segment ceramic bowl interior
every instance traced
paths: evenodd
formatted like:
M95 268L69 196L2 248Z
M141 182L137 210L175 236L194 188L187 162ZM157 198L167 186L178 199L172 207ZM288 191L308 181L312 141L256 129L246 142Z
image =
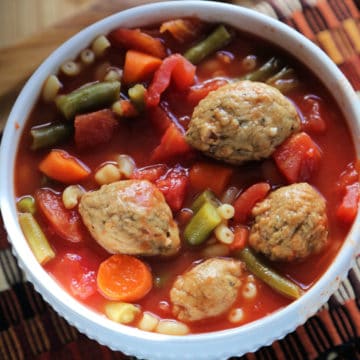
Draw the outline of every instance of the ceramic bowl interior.
M348 236L335 260L327 271L305 295L285 308L261 319L234 329L182 337L149 333L113 322L94 312L77 301L61 288L36 261L20 229L17 219L14 188L14 167L16 152L24 124L41 90L42 85L48 75L56 72L63 62L74 57L98 35L108 32L117 26L134 27L157 23L167 19L188 16L195 16L210 22L222 22L266 40L287 51L312 70L335 97L345 117L352 134L358 156L360 155L360 146L358 140L360 136L360 112L356 96L347 80L329 58L316 46L297 32L278 21L254 11L231 5L207 1L174 1L156 3L135 8L113 15L85 29L65 43L47 58L29 80L19 96L10 115L2 140L0 163L1 183L1 207L5 225L15 254L28 279L57 312L89 337L116 350L142 358L153 359L192 359L196 355L197 359L219 359L254 351L262 346L270 344L276 339L281 338L304 322L324 303L335 290L351 265L355 251L360 241L360 217L358 216Z

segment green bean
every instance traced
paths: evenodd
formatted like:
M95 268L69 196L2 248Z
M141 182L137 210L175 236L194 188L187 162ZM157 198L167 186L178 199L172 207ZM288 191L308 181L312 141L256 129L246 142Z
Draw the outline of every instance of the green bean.
M198 245L205 241L209 236L216 226L221 223L221 218L217 212L216 207L209 202L205 202L197 212L196 212L187 225L184 231L184 237L186 241L193 245Z
M120 81L108 81L88 85L75 90L68 94L57 97L55 101L58 108L67 120L72 120L77 114L97 110L109 105L116 101L119 97L120 89Z
M280 68L281 64L279 59L275 57L272 57L264 64L258 69L252 72L247 74L240 79L242 80L261 81L265 81L270 77L274 75Z
M191 206L191 210L195 213L199 210L204 203L209 202L215 206L216 207L218 207L220 205L220 201L216 198L215 194L210 190L206 190L201 193L201 194L197 196Z
M39 263L43 265L44 264L55 257L55 254L50 245L45 235L34 217L31 213L27 212L25 213L19 213L19 222L25 237L28 242L30 247Z
M249 271L262 280L268 285L276 291L285 296L291 299L296 299L300 297L303 292L301 288L293 282L286 278L280 275L275 271L261 261L250 249L247 247L237 253L237 257L245 263Z
M137 84L130 88L129 87L128 94L130 99L135 106L139 111L143 110L145 106L145 94L146 90L143 84Z
M59 123L51 123L43 126L38 126L31 128L30 133L32 138L32 142L31 149L35 150L52 146L57 144L69 138L73 132L73 126L69 124Z
M231 35L226 28L222 25L220 25L206 38L185 52L184 57L192 63L197 64L202 61L205 57L227 45L231 38Z
M286 66L281 69L281 70L271 77L270 78L266 80L266 83L276 88L283 93L285 93L295 88L299 85L299 82L296 76L294 69L287 66Z
M33 214L36 212L36 206L34 197L30 195L26 195L22 197L17 201L17 209L21 212L25 212Z

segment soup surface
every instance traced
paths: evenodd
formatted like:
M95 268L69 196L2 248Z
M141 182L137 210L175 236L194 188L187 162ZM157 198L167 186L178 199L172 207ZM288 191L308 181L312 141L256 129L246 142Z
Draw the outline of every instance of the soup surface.
M265 316L287 305L308 290L328 268L342 244L356 214L359 195L358 174L354 148L347 126L334 100L313 74L285 53L270 44L226 26L203 23L196 19L179 19L142 29L116 29L105 37L99 37L72 62L65 63L57 75L48 79L24 129L17 157L15 182L20 222L31 247L46 270L74 297L94 310L112 319L150 331L179 334L208 332L239 326ZM29 228L40 225L45 243L39 244L39 233L34 237ZM270 273L270 280L264 281L264 271Z

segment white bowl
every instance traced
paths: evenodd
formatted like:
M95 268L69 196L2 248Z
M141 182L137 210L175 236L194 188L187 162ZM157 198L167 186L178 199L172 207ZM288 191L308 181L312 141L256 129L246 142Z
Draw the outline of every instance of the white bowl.
M259 13L237 6L206 1L176 1L156 3L130 9L109 17L83 30L60 47L42 64L25 85L12 110L2 139L0 163L1 183L1 207L5 225L16 256L28 279L57 312L89 337L113 349L142 358L151 359L219 359L251 352L284 336L306 321L323 304L336 289L349 270L357 247L360 241L360 216L358 215L347 238L332 265L314 286L302 297L288 306L266 317L243 326L223 331L184 336L171 336L145 332L138 329L118 324L109 320L78 302L60 287L57 283L38 263L32 253L22 233L17 220L14 186L14 167L16 152L24 124L40 92L43 83L49 74L56 73L60 65L66 60L75 56L99 34L106 33L118 26L133 27L156 23L172 17L196 16L210 22L223 22L269 41L293 55L312 70L335 97L349 125L356 148L357 155L360 156L360 122L360 110L357 97L347 80L329 58L316 46L297 32L280 22Z

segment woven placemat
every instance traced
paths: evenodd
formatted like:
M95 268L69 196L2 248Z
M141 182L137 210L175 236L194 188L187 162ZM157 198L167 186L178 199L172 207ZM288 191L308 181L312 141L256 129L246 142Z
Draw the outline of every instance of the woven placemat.
M33 288L17 265L10 248L6 234L0 221L0 360L57 359L85 359L89 360L116 359L135 359L118 352L114 352L81 334L55 313L52 309ZM339 289L319 311L316 315L283 339L259 350L255 353L232 359L250 360L255 359L261 360L278 359L290 360L305 359L360 359L360 256L358 256L346 280L342 282ZM360 0L271 0L253 1L239 0L231 2L249 7L278 19L295 28L320 46L340 68L356 90L360 91L360 34L359 19Z

